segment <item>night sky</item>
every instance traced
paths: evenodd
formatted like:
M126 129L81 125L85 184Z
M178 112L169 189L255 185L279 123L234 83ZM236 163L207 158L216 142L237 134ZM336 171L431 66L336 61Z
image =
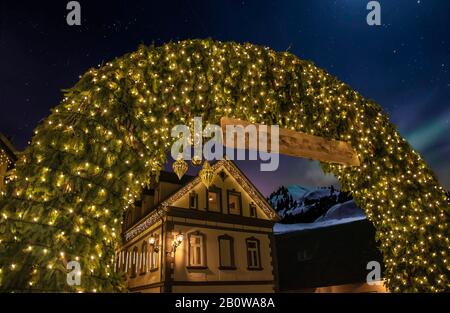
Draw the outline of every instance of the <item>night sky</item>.
M380 1L383 26L368 26L366 20L368 0L243 1L135 1L79 1L82 8L82 26L70 26L66 25L66 1L0 1L0 132L12 138L13 143L21 150L26 146L37 123L49 114L49 109L58 104L62 97L61 89L73 86L83 72L92 67L136 49L140 43L161 45L167 42L193 38L211 38L223 41L250 42L271 47L277 51L289 51L303 59L309 59L354 88L367 98L371 98L381 105L401 132L434 170L443 186L450 189L450 0L412 0ZM334 183L334 178L322 174L316 162L282 156L279 171L260 173L257 161L237 163L266 195L280 184L298 183L309 186L324 185Z

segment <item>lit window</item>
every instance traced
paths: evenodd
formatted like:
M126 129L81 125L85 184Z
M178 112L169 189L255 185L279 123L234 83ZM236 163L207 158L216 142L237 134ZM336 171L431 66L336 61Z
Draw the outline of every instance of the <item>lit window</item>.
M210 187L210 189L206 191L207 199L207 210L210 211L217 212L221 212L221 189L217 188Z
M117 253L116 257L115 272L119 272L120 270L120 254L122 252Z
M122 251L120 255L121 270L122 272L126 272L127 270L127 265L128 251Z
M202 267L206 266L206 257L205 244L204 235L198 232L193 233L189 234L189 266L192 267Z
M141 274L145 274L147 271L147 245L146 241L143 241L141 249L141 253L140 258L141 256L140 267L140 272Z
M159 248L158 250L159 244L159 237L158 235L154 235L155 237L156 238L151 250L150 255L150 270L154 270L158 269L159 263Z
M253 203L252 202L249 206L249 213L250 217L257 217L256 205Z
M189 208L192 209L198 209L198 194L194 192L191 192L189 196Z
M234 241L232 237L227 235L223 235L218 237L219 243L219 249L220 269L235 269L234 256Z
M131 257L131 275L129 276L133 277L131 278L136 277L137 271L138 253L138 248L136 247L134 247L133 250Z
M242 205L241 198L241 194L238 192L232 191L228 191L228 202L228 213L230 214L241 215L241 203Z
M248 238L246 241L247 247L247 257L248 269L251 270L257 269L261 269L260 247L260 245L259 240L253 237L252 238Z

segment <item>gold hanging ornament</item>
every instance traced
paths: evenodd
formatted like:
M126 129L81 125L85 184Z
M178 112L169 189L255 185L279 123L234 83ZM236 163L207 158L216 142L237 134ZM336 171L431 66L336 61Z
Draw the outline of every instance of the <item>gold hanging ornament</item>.
M201 165L202 159L201 157L197 156L194 155L192 159L191 158L191 162L193 166L197 166Z
M188 169L188 165L186 161L181 157L179 157L173 164L172 166L173 170L176 174L180 180L182 180L181 179L187 171Z
M214 180L215 176L215 174L210 165L208 162L209 161L205 161L203 165L202 170L200 170L199 175L203 184L205 185L208 190L210 186L211 186Z
M72 187L71 183L68 183L64 185L64 193L68 193L72 192Z

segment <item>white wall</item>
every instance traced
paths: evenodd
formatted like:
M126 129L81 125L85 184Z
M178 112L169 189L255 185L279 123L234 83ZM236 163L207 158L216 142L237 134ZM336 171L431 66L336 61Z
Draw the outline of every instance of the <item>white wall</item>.
M177 248L175 258L174 281L256 281L269 280L273 281L274 278L272 272L273 268L271 262L270 240L268 234L263 234L248 232L203 228L200 226L189 226L175 225L173 236L179 232L184 233L184 239L182 245ZM204 270L195 270L187 269L188 259L188 247L187 234L193 231L199 231L206 235L206 258L208 269ZM236 270L219 270L219 255L218 236L226 234L234 238L234 253ZM247 261L246 238L255 237L260 241L260 245L261 263L263 270L247 270ZM233 227L233 225L227 224L222 224L229 226Z
M154 226L138 237L134 239L123 248L122 247L122 251L127 249L130 254L132 252L134 247L138 247L139 257L139 261L137 265L137 272L136 277L132 278L130 270L131 266L130 262L128 262L127 279L128 287L131 288L142 286L150 284L157 283L161 281L161 275L162 265L161 256L164 255L163 249L161 248L158 255L159 262L158 263L158 267L155 271L150 269L150 261L151 253L150 255L151 248L148 243L151 235L155 235L159 239L159 243L162 244L162 232L161 223L159 222L154 225ZM147 247L147 268L144 275L141 275L141 265L142 245L143 241L146 241Z

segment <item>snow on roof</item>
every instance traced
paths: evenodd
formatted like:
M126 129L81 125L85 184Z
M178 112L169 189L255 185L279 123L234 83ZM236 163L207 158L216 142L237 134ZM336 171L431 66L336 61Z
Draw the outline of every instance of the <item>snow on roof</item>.
M281 234L285 233L294 232L310 229L314 229L332 226L342 224L349 223L366 219L366 216L354 216L356 217L351 217L339 219L324 220L324 221L309 223L284 224L278 223L275 224L273 229L275 234Z

